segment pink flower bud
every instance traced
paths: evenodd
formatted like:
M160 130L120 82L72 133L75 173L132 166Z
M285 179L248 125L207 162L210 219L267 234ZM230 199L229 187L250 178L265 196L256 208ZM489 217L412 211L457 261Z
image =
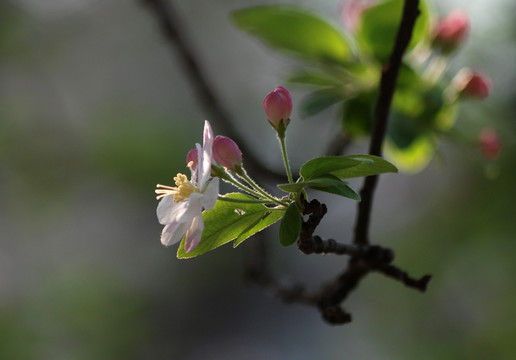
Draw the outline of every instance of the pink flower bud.
M466 68L459 71L459 72L452 81L452 85L455 89L460 95L474 98L483 99L487 97L491 91L492 87L492 82L490 78L486 75L479 72L475 71Z
M439 20L435 28L433 42L434 46L440 47L445 52L451 52L463 43L469 31L469 19L466 13L460 10L454 10L445 17Z
M290 116L292 111L292 100L289 91L283 87L279 86L273 91L268 94L263 101L263 105L268 121L277 131L282 122L286 128L290 120Z
M187 165L192 172L196 172L195 171L198 161L198 153L197 149L193 149L189 151L187 155L186 160Z
M478 139L478 143L481 151L485 158L491 160L495 160L500 155L501 151L501 142L499 137L497 133L493 128L487 127L482 130L479 135Z
M242 161L242 153L236 143L231 139L227 137L218 135L214 140L212 150L213 148L213 157L216 162L221 165L230 170L234 171L237 166L241 165Z

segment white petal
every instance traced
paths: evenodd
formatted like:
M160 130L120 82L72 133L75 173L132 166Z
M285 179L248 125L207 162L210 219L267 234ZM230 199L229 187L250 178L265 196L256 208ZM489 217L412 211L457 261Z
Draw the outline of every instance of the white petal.
M202 166L198 168L199 172L198 173L197 183L199 188L203 188L210 177L211 173L212 155L212 147L214 138L212 130L210 125L208 121L205 121L203 140L202 155ZM201 163L201 161L198 162Z
M185 252L188 253L192 251L198 244L200 242L204 226L203 218L201 214L194 218L189 229L186 234L185 243Z
M181 217L177 217L174 221L166 225L162 232L161 241L165 246L171 245L180 241L188 230L190 228L191 228L194 221L200 215L202 211L202 206L200 202L200 197L202 194L195 193L193 198L192 195L187 202L182 202L185 206L185 210Z
M183 222L181 223L172 223L165 226L162 232L161 237L161 243L166 246L172 245L180 241L183 237L187 231L191 224L190 222Z
M217 201L219 190L219 178L213 178L208 185L205 191L204 192L203 196L200 200L201 204L204 209L209 210L213 208L216 201Z
M207 152L209 157L211 158L212 152L212 147L214 138L212 129L210 123L206 120L205 122L203 140L203 147Z
M175 222L184 215L187 210L188 206L187 202L174 202L174 195L167 195L161 199L158 205L157 210L157 216L159 220L160 224L165 225L170 223Z

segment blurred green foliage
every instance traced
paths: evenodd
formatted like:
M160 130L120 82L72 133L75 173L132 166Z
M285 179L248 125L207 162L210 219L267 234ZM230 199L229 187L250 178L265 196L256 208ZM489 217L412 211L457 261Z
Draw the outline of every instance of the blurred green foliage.
M233 19L238 28L255 36L274 49L284 52L299 60L303 70L298 70L289 78L291 82L307 85L313 90L308 96L303 108L306 115L314 115L337 103L342 113L342 131L349 138L354 139L369 135L372 130L373 115L376 101L381 69L387 65L397 31L403 7L403 0L387 0L370 3L362 9L358 23L348 36L338 30L328 21L299 7L272 6L251 8L234 12ZM420 1L420 11L398 80L388 130L386 145L386 156L403 171L412 172L421 171L429 162L437 149L439 134L451 130L457 115L456 104L459 99L450 85L450 80L443 76L449 60L437 49L432 49L432 33L435 20L433 11L426 1ZM276 14L288 14L289 21L295 21L296 28L311 28L310 42L305 44L296 40L294 52L289 52L293 47L294 40L287 41L290 37L298 39L298 31L286 31L284 19ZM328 52L340 53L341 43L351 50L336 61L328 61ZM326 29L332 30L332 42L323 41ZM322 43L319 48L310 44L318 41ZM312 29L314 21L319 25Z

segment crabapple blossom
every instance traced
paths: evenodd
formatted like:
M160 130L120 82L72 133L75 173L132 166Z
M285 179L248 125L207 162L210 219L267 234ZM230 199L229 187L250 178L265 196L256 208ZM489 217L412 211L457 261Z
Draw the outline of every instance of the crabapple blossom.
M203 141L203 147L196 143L196 149L189 152L187 156L188 166L191 172L191 180L184 174L178 173L174 179L176 187L158 184L156 189L157 199L161 199L158 205L157 214L160 224L165 225L161 235L161 241L163 245L168 246L178 242L185 237L185 243L184 248L187 253L192 251L198 244L201 238L204 226L202 211L212 209L218 197L219 185L219 178L210 179L212 156L213 134L209 122L205 121ZM195 162L195 150L197 157Z

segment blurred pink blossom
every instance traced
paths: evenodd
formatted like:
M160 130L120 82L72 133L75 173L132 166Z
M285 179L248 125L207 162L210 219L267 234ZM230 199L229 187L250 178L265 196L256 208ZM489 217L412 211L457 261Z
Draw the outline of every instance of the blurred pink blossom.
M442 48L443 51L447 52L451 52L463 43L469 31L470 25L468 15L461 10L454 10L445 17L440 19L436 25L434 32L433 45Z
M485 158L490 160L494 160L498 158L501 152L502 147L500 139L498 134L492 127L488 127L483 129L480 133L478 137L478 143L481 151Z
M376 0L348 0L343 3L341 10L341 19L346 29L352 32L356 30L361 20L363 12L377 2Z
M459 71L452 81L452 85L458 93L462 96L470 97L479 99L483 99L488 96L492 89L492 82L490 78L486 75L480 72L476 71L466 68Z

